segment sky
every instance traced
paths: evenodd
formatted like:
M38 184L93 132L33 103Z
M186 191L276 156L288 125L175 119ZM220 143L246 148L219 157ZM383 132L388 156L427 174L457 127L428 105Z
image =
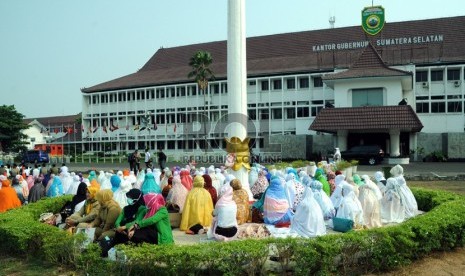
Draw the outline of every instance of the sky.
M179 0L175 1L149 0L126 1L120 0L0 0L0 105L12 105L27 118L35 118L79 114L82 106L81 88L91 86L133 73L140 69L158 49L227 39L227 0ZM361 25L361 9L372 5L372 1L360 0L246 0L246 37L329 28L329 16L336 16L335 28ZM386 22L394 22L465 15L465 5L463 0L387 0L373 2L384 7Z

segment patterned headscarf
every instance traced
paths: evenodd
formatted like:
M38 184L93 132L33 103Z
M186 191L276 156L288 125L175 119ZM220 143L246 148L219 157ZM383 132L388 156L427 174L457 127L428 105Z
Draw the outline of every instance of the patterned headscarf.
M144 201L148 211L144 217L144 219L152 217L161 207L165 206L165 201L162 195L160 194L150 193L143 196Z

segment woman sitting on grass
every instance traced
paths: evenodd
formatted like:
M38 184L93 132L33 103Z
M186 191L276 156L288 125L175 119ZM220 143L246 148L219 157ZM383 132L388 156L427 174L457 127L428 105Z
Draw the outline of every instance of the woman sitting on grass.
M139 217L128 232L128 238L131 242L138 243L147 242L145 243L160 244L173 244L174 242L169 216L163 196L160 194L150 193L143 196L146 207L144 211L139 213Z
M209 227L212 222L213 202L210 194L204 187L204 178L198 175L194 178L194 182L192 190L190 190L187 196L182 215L180 226L180 231L186 231L187 234L196 234L205 227Z
M87 187L85 203L81 209L73 214L65 220L67 227L71 227L75 226L78 228L83 228L87 227L87 224L93 221L97 216L99 212L100 208L100 203L96 200L95 196L99 190L95 187Z
M99 212L97 216L87 227L95 227L95 239L99 241L107 237L109 238L113 238L115 234L114 226L115 222L119 215L121 211L119 204L113 199L113 193L110 189L105 189L97 192L95 197L100 204L100 208Z
M213 238L219 241L227 241L233 239L237 236L238 230L236 216L237 210L237 206L233 198L233 188L230 186L225 186L222 191L224 192L218 201L213 212L213 219L212 226L208 232L208 237Z

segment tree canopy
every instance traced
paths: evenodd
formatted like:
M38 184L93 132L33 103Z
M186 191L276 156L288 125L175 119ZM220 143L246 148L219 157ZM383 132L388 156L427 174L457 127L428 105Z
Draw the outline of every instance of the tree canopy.
M213 59L211 55L208 51L197 51L191 58L189 64L192 68L192 71L188 73L188 78L194 78L198 85L201 90L204 91L208 88L208 82L210 79L214 79L214 75L211 69L210 70L210 66L213 62Z
M29 126L23 122L24 115L20 113L15 109L14 105L2 105L0 108L0 141L2 145L2 150L5 152L15 152L19 151L24 148L24 144L23 140L28 137L21 132L29 127Z

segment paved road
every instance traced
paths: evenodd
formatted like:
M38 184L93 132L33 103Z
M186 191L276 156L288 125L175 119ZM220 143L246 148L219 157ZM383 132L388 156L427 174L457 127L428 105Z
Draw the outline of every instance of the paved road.
M448 176L465 175L465 162L447 162L443 163L439 162L413 162L406 165L402 165L404 169L404 174L408 176L432 175L435 176ZM86 172L92 169L97 171L100 170L113 170L115 171L125 169L129 167L127 163L113 162L115 163L72 163L68 164L71 171L81 171ZM359 165L357 174L367 174L371 176L377 171L382 171L385 166L393 167L393 165L380 164L372 166L366 165ZM181 164L170 163L172 164L168 164L170 167L175 165L184 166ZM198 168L204 164L198 164ZM145 167L143 163L140 166Z

